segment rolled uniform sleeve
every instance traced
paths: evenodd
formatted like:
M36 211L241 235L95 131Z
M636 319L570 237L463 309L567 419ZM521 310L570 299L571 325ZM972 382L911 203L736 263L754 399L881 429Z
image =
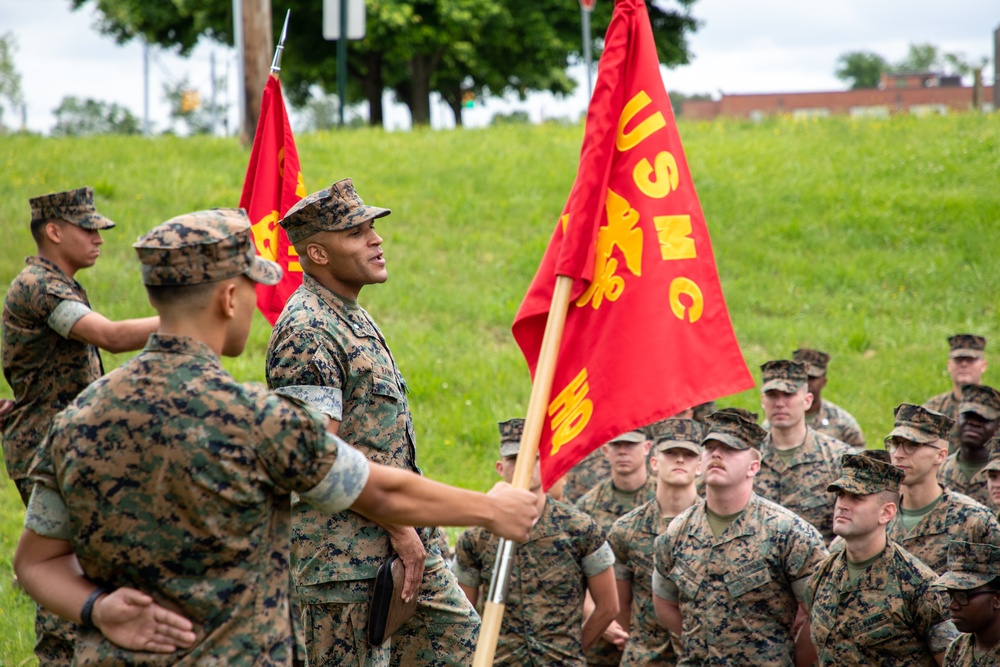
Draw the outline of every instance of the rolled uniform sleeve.
M64 299L59 302L52 311L47 320L49 327L54 331L64 338L69 338L71 329L81 318L91 313L91 308L84 303L76 300Z
M49 433L43 440L33 458L28 475L30 481L35 484L29 500L24 523L24 527L40 535L54 539L68 540L70 535L69 514L65 503L58 490L54 467L51 457L51 440L54 431L50 429Z
M274 393L300 401L308 405L313 409L337 421L343 421L343 399L341 389L337 388L308 385L289 385L274 389Z
M615 557L610 545L607 541L604 541L599 548L585 556L581 563L582 571L586 577L590 577L600 573L615 564Z
M28 529L41 536L53 539L69 540L71 536L69 513L64 501L57 491L37 483L32 492L25 515L24 528Z
M301 493L301 497L320 509L333 514L349 508L359 496L367 483L370 471L370 464L364 455L336 436L328 435L328 438L335 441L337 451L336 458L325 477L313 488Z

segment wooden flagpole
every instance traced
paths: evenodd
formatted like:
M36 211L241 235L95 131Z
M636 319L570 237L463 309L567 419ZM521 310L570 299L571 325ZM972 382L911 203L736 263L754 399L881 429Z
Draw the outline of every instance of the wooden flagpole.
M573 281L571 277L558 275L556 281L531 392L517 461L512 481L513 488L528 490L533 472L542 428L550 397L556 362L566 320ZM485 604L480 632L472 667L490 667L493 663L504 610L514 543L501 538L491 580L490 588Z

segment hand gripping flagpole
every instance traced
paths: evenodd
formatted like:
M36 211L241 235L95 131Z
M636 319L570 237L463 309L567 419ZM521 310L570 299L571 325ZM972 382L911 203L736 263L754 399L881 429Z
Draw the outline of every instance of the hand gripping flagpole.
M287 35L287 31L290 14L290 9L286 11L286 15L279 41L276 47L275 52L270 69L272 75L280 72L282 55L285 41Z
M512 483L513 488L529 490L542 429L550 396L556 361L567 315L573 281L572 277L559 275L556 280L540 351ZM513 554L514 543L505 539L500 539L473 663L473 667L490 667L493 663L504 610Z

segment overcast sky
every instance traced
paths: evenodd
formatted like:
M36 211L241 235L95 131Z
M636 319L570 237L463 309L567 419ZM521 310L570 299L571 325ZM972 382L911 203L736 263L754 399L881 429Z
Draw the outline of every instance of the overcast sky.
M910 43L932 43L945 52L961 52L971 61L993 56L993 31L1000 26L1000 0L839 0L821 3L810 0L697 0L692 12L703 24L690 40L693 63L664 73L667 90L689 93L789 92L845 89L834 73L838 56L847 51L870 50L894 62L903 58ZM22 74L29 130L49 131L56 121L52 113L64 96L73 95L122 104L143 118L143 48L137 43L120 46L97 32L91 6L72 13L69 0L0 0L0 33L13 32L18 43L14 64ZM169 117L162 93L164 82L175 83L185 78L207 98L210 92L210 58L214 51L218 76L228 76L229 85L219 92L219 100L236 108L236 62L232 50L202 43L187 61L162 51L154 51L150 72L150 115L155 131L166 129ZM492 99L465 113L467 125L484 125L495 112L519 108L528 110L534 120L555 116L578 117L586 105L583 87L570 99L558 100L549 95L536 95L527 103ZM388 129L408 126L408 114L403 106L389 106L386 115ZM450 126L452 114L439 102L432 110L434 126ZM274 3L276 22L283 14L280 1ZM8 126L15 123L8 109L3 120ZM987 83L992 82L992 61L987 70ZM583 79L583 68L572 72Z

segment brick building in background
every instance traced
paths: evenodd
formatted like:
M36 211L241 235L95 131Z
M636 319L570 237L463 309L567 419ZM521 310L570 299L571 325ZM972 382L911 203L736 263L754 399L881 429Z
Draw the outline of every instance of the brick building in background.
M742 118L757 120L774 115L789 115L793 117L819 117L833 115L872 116L880 117L900 113L946 113L950 111L966 111L977 108L987 111L1000 109L1000 27L994 33L994 62L995 82L993 86L984 86L980 74L972 87L962 86L960 77L928 72L916 73L883 74L879 88L824 92L744 94L724 95L718 100L688 100L682 104L681 117L693 120L709 120L719 117Z
M949 111L967 111L973 108L975 87L961 86L958 77L946 77L936 74L923 73L883 76L883 88L827 92L745 94L724 95L717 101L684 101L681 116L690 120L709 120L719 117L744 118L759 120L771 115L790 115L794 117L807 117L837 115L868 116L885 116L898 113L945 113ZM993 108L993 86L985 86L981 92L982 108L989 111Z

